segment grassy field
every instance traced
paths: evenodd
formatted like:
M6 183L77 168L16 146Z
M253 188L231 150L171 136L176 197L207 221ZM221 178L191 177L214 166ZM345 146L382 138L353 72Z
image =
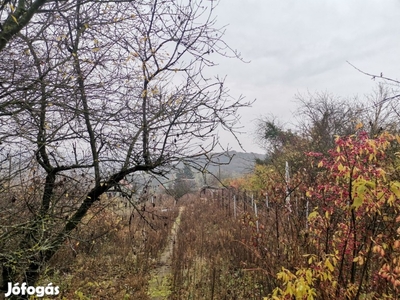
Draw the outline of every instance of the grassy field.
M86 219L86 223L79 227L79 231L74 233L74 238L69 239L61 250L53 259L41 282L50 282L60 286L60 293L57 299L149 299L147 293L150 271L156 267L158 257L167 243L167 239L174 221L179 212L170 201L162 206L154 206L148 203L139 206L139 211L127 208L95 208ZM173 208L165 210L168 206Z
M275 275L279 268L289 257L283 253L289 249L276 247L274 211L260 213L257 220L249 204L246 211L242 208L238 208L235 218L232 201L222 201L218 199L205 199L194 195L190 195L175 205L170 201L153 204L149 203L140 205L138 211L122 208L95 209L78 231L74 233L75 237L68 240L52 262L42 279L42 283L49 282L60 286L61 293L56 299L262 299L270 293L275 286ZM159 271L163 273L162 290L154 291L155 281L160 282L160 278L155 276ZM256 219L260 229L256 230ZM180 216L177 227L177 218L180 211ZM169 254L164 253L170 247ZM279 239L285 238L283 233Z

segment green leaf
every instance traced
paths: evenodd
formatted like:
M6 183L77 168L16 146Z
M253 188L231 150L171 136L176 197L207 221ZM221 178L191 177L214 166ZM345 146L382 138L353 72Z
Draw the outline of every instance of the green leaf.
M319 215L317 211L314 211L310 213L308 217L308 220L311 220L317 217L319 216L317 215Z
M396 181L394 182L392 182L390 186L390 190L395 194L397 198L400 198L400 183Z
M354 201L352 207L354 207L356 209L362 205L363 201L363 197L362 197L356 196L358 197L354 197Z

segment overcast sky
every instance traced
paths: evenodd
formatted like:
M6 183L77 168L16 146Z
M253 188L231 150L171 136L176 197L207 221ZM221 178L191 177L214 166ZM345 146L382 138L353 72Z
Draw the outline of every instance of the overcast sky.
M295 95L326 91L342 98L350 98L357 96L361 99L367 94L372 93L377 83L354 69L346 61L351 63L366 72L378 74L382 72L386 76L397 79L400 75L400 0L391 0L265 0L221 0L217 12L219 25L228 25L225 40L231 47L240 51L244 59L252 62L247 64L233 60L222 59L216 71L219 75L227 75L226 85L234 97L245 95L247 100L257 99L252 107L241 111L244 134L239 137L246 151L264 153L254 142L255 119L270 114L277 116L282 122L294 122L292 116L296 108ZM241 149L232 139L223 134L221 141L236 150Z

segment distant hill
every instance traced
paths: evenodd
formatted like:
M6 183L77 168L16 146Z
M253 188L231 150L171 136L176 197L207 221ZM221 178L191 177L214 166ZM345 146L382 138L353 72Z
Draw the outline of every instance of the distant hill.
M235 178L243 176L252 172L255 165L256 158L262 160L266 157L262 154L239 152L235 151L231 151L227 153L215 153L211 155L213 163L207 163L208 161L205 156L196 159L194 162L197 166L205 167L208 173L203 173L191 167L191 169L195 178L196 186L199 187L206 185L216 186L221 185L216 178L223 180L227 178ZM175 179L176 174L174 171L165 182ZM183 162L176 167L179 169L183 170Z
M235 151L231 151L227 153L214 153L217 158L213 161L220 164L208 164L206 168L208 172L215 176L207 174L206 184L215 185L219 185L218 181L215 180L214 176L220 178L222 180L226 178L234 178L243 176L252 172L255 164L255 160L259 159L263 160L266 156L262 154L239 152ZM166 177L158 177L157 179L153 178L150 182L150 186L156 188L161 183L167 186L171 185L176 176L176 172L172 172ZM198 188L205 184L203 174L199 171L191 168ZM195 159L196 164L200 166L205 166L207 161L206 156ZM139 178L135 179L138 185L144 184L147 181L146 176L141 179ZM182 162L176 167L182 170L184 166Z
M215 175L221 174L221 177L238 177L251 172L254 167L256 159L264 159L265 155L261 154L240 152L234 151L230 151L228 155L222 154L219 158L220 166L213 165L209 165L207 170ZM229 156L232 156L231 161Z

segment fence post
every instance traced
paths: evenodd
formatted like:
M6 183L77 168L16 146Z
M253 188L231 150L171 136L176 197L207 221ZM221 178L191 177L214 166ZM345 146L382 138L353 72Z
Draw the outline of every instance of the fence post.
M256 219L256 224L257 234L259 231L259 225L258 216L257 205L254 201L254 208Z
M236 207L236 195L233 195L234 209L234 218L236 219L237 214Z
M286 190L286 205L290 213L291 212L292 212L291 208L290 199L290 187L289 189L290 181L289 164L287 160L285 163L285 172Z
M306 230L308 230L308 222L309 208L309 201L307 197L306 208Z

